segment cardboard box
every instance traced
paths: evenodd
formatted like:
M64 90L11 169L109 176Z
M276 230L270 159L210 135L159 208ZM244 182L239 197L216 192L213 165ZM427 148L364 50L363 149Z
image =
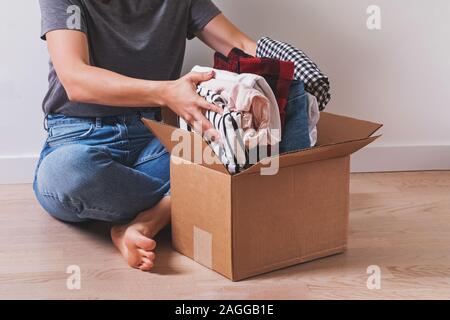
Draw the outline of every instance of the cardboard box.
M172 230L173 247L181 253L234 281L346 251L349 211L350 155L377 139L372 136L382 125L374 123L322 112L318 128L318 147L279 156L279 172L275 175L261 175L260 171L264 166L261 162L239 174L231 176L222 164L193 163L193 151L171 156ZM199 136L162 123L143 120L170 152L176 147L178 141L173 141L173 134L201 147L205 152L212 153L208 146Z

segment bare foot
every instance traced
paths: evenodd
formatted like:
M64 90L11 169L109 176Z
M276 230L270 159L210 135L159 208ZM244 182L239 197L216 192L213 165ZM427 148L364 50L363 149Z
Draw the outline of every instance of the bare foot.
M170 197L166 197L153 208L141 213L131 223L124 225L111 227L111 237L114 244L131 267L139 269L143 271L150 271L154 266L156 242L152 239L160 230L170 222Z
M127 262L132 267L137 268L143 271L147 271L151 270L155 258L155 254L153 251L156 247L156 242L152 239L145 236L142 230L139 226L132 225L128 226L116 226L111 228L111 235L113 242Z

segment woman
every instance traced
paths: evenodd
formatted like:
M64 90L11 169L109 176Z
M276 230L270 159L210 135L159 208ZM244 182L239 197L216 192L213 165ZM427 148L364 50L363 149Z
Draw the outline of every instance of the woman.
M113 242L130 266L146 271L151 270L154 264L156 242L152 239L170 220L169 155L162 145L144 126L139 119L143 117L161 120L161 108L168 108L192 124L199 121L204 132L212 128L202 113L206 110L221 111L196 94L195 87L197 83L211 79L213 74L191 73L179 79L187 40L196 36L211 48L226 55L234 46L254 55L256 50L256 43L240 31L221 14L218 8L209 0L40 0L42 19L42 38L47 41L50 57L49 89L43 103L48 134L36 171L34 189L38 200L48 213L62 221L72 223L96 220L112 222L111 235Z

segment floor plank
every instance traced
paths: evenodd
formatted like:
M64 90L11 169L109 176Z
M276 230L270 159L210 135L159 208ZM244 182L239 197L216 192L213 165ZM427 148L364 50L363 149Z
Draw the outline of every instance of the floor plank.
M107 226L99 224L76 226L62 224L47 216L36 202L30 185L0 185L0 299L22 298L27 299L188 299L382 299L450 299L450 172L412 172L397 173L353 174L351 180L351 210L349 236L349 249L346 253L270 273L237 283L233 283L172 250L170 246L170 231L166 230L158 238L159 247L156 267L153 273L144 273L127 267L110 243ZM66 268L74 264L81 268L81 290L68 290L66 284L68 276ZM367 268L370 264L381 267L381 290L368 290L366 283L368 277Z

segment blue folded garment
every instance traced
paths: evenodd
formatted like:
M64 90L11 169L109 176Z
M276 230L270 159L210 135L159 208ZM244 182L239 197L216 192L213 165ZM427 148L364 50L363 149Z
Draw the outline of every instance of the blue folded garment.
M309 128L309 114L308 109L309 107L308 96L305 90L304 83L299 80L295 80L291 86L286 109L286 114L285 123L282 134L282 140L280 143L280 153L292 152L297 151L311 147L311 142Z

